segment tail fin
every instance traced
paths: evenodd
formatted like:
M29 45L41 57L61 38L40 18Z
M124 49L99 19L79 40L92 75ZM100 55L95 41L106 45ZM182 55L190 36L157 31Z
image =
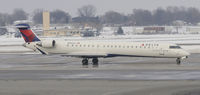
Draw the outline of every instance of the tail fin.
M39 40L35 34L34 34L30 28L31 27L27 24L23 23L21 24L17 24L16 26L19 30L23 37L26 43L27 42L33 42L40 41L40 38Z

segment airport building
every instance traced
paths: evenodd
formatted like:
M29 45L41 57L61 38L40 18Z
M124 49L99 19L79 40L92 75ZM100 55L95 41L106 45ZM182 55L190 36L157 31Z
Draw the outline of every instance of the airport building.
M126 26L122 27L123 30L125 35L129 35L144 34L200 34L200 26ZM100 33L102 34L100 35L114 35L117 31L118 27L103 27Z
M43 36L51 37L62 36L81 36L81 35L84 30L83 29L73 28L69 29L71 28L62 28L52 27L54 28L50 27L50 13L46 11L47 12L43 12Z
M189 26L191 27L187 27L186 30L189 34L200 34L200 26Z

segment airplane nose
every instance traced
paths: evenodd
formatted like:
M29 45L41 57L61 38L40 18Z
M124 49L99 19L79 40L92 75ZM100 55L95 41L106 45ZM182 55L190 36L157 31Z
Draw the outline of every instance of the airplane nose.
M182 54L184 56L189 56L191 54L189 52L183 51Z
M182 50L180 51L179 52L178 50L177 55L181 57L186 57L190 55L190 53L186 51Z

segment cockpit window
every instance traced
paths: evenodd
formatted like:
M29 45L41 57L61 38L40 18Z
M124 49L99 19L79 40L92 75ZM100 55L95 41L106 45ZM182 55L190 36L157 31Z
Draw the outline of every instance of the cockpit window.
M181 47L179 46L171 46L168 48L173 49L181 49Z

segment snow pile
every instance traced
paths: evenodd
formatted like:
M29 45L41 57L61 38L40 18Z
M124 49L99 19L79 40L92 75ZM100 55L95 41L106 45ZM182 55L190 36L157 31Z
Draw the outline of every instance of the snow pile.
M22 45L24 42L23 38L8 38L4 36L1 36L0 39L0 53L24 53L31 52L33 51L22 46Z

